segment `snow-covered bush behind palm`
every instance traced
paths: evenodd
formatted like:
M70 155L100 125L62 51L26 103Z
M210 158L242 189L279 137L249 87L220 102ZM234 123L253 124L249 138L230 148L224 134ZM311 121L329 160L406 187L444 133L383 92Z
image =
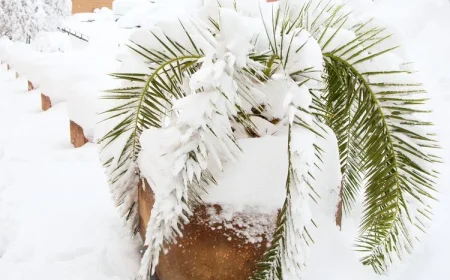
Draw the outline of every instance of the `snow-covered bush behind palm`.
M36 34L41 31L54 31L62 24L62 20L70 15L71 11L71 0L0 0L0 37L5 36L15 41L19 41L28 42L35 37Z

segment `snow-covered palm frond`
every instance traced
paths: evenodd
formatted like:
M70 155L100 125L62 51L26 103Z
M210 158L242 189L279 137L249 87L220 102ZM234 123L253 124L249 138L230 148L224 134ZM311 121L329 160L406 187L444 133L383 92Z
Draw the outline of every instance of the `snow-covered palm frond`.
M291 100L288 116L289 123L288 134L288 172L286 180L286 198L278 216L276 230L269 249L265 253L262 259L257 265L257 269L251 279L259 280L270 279L301 279L303 270L306 264L309 244L314 242L307 228L313 224L309 206L309 200L316 201L320 198L314 188L314 178L311 174L312 167L320 165L321 158L320 149L316 143L317 137L323 137L326 132L322 130L319 123L311 114L310 108L312 100L309 89L317 86L322 70L320 49L316 42L310 39L311 35L304 29L298 26L298 22L302 17L302 13L291 22L289 15L290 9L282 10L272 10L271 18L265 18L261 14L269 46L269 49L265 51L264 72L265 76L263 80L268 82L281 73L288 78L287 84L292 83L299 91L291 93L293 97L287 97L287 100Z
M141 148L139 140L143 130L153 127L160 128L172 105L173 100L184 97L182 79L183 75L194 71L202 55L198 52L190 51L179 47L176 42L167 37L162 38L154 33L150 34L160 43L160 49L150 50L137 43L133 43L130 47L144 62L144 73L117 73L111 75L117 78L123 80L125 87L112 90L103 98L114 100L119 104L103 113L106 115L105 121L114 120L116 124L99 140L103 147L108 149L111 142L115 144L113 149L118 152L112 154L111 158L107 159L108 171L116 204L121 207L122 215L131 220L130 224L134 234L138 233L137 196L137 182L140 175L137 168L132 172L128 172L135 165ZM189 37L187 31L185 36Z

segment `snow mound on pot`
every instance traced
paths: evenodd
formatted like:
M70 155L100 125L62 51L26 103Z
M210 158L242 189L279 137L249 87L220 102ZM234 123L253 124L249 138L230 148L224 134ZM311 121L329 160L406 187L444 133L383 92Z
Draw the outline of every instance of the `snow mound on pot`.
M228 235L224 232L230 242L235 237L244 239L249 243L256 244L272 238L276 228L276 223L278 211L274 211L273 213L267 214L258 213L254 208L249 207L237 213L233 207L222 206L219 210L212 206L207 207L208 220L204 222L210 225L212 230L220 230L224 228L227 229L232 230L234 235Z

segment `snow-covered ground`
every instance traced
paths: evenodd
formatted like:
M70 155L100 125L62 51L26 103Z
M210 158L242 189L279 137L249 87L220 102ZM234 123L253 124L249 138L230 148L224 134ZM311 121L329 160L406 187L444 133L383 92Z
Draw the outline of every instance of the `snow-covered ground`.
M0 261L0 280L71 280L112 280L129 279L138 268L139 255L138 244L131 241L119 218L110 198L109 190L103 170L98 159L97 147L90 143L79 149L73 149L69 137L69 121L65 102L57 105L46 112L41 112L39 92L26 92L26 79L15 79L15 72L6 71L6 63L0 66Z
M97 147L92 143L76 150L70 144L67 106L66 102L59 103L46 112L41 112L39 91L26 92L26 82L23 78L15 79L13 71L6 71L6 65L0 65L0 280L130 280L138 270L140 257L139 252L140 242L130 240L120 220L111 200L104 172L98 159ZM359 264L355 254L351 251L354 234L354 220L345 220L342 234L324 224L322 229L331 235L315 236L316 243L306 272L305 280L421 280L425 279L442 280L450 279L450 237L450 175L447 170L450 166L450 128L446 121L450 104L450 40L447 35L450 25L450 3L446 0L374 0L350 0L351 4L377 17L392 28L398 39L409 51L411 60L416 61L431 95L435 121L443 148L441 155L447 164L440 166L441 173L439 202L435 208L435 219L428 234L412 256L405 258L405 262L388 277L374 275L371 270ZM94 39L103 30L117 30L106 21L92 27L89 23L68 23L73 27ZM98 38L105 46L112 41L107 42ZM114 43L122 42L122 38L118 38ZM123 37L129 32L123 31Z

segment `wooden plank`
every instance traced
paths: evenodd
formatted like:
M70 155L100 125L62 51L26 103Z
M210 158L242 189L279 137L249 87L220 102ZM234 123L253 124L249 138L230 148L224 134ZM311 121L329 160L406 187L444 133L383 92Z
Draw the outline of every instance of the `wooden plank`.
M70 124L70 134L71 142L75 148L78 148L84 146L88 141L84 134L83 128L73 121L71 119Z
M45 94L41 93L41 107L43 111L45 111L49 110L52 106L50 97L46 96Z

